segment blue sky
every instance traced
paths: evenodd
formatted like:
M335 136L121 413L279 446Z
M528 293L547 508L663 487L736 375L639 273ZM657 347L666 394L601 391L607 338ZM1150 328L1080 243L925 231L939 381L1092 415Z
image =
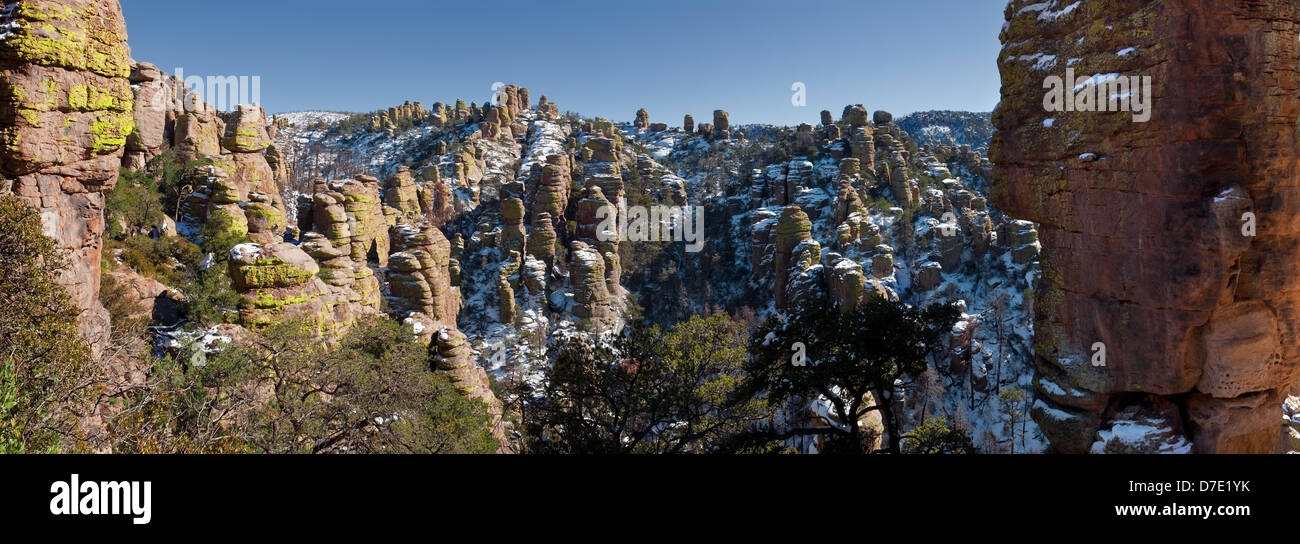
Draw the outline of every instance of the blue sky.
M528 86L535 101L543 93L564 110L628 121L644 106L654 121L679 125L685 113L705 120L717 108L729 110L733 123L815 124L823 108L839 114L845 104L858 103L899 114L934 109L990 111L998 101L999 83L996 61L1005 0L725 0L599 1L277 0L202 2L166 0L122 0L133 56L170 72L182 67L187 75L260 75L262 103L272 113L307 110L369 111L411 101L487 100L496 81ZM808 105L800 108L790 104L794 82L804 83Z

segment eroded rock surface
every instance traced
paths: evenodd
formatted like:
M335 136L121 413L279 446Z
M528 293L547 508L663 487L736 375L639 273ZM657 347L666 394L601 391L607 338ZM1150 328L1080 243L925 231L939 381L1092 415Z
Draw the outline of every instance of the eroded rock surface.
M116 184L124 148L135 126L133 96L129 80L132 68L121 9L116 0L32 0L5 4L2 16L6 35L0 46L4 67L0 82L0 125L0 191L15 194L40 210L46 234L70 251L68 268L57 278L67 289L73 303L82 310L80 329L97 355L108 337L109 317L99 300L104 194Z
M1098 432L1113 429L1122 409L1148 394L1178 405L1169 424L1203 453L1266 453L1277 445L1280 395L1300 376L1300 324L1299 222L1297 114L1300 110L1296 23L1300 9L1292 2L1216 2L1193 0L1077 4L1015 0L1008 5L1000 63L1003 85L991 155L996 164L993 202L1011 215L1040 223L1043 275L1036 302L1037 403L1032 414L1058 451L1087 452ZM1045 111L1043 81L1049 75L1064 76L1068 65L1079 75L1151 76L1153 97L1150 122L1135 122L1133 112ZM1255 236L1243 236L1243 216L1250 212L1258 220ZM1096 358L1105 349L1104 365Z

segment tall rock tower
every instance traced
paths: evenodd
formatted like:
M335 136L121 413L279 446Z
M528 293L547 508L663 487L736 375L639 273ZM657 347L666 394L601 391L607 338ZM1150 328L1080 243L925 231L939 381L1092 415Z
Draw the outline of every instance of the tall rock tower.
M1000 59L1003 98L994 118L995 203L1010 215L1041 223L1042 269L1036 301L1036 400L1032 414L1056 449L1065 452L1133 452L1270 453L1277 446L1281 400L1300 374L1300 179L1297 175L1300 76L1297 53L1300 4L1292 2L1014 0L1007 6ZM1072 91L1089 92L1087 80L1066 81L1063 88L1075 111L1056 111L1045 103L1045 77L1065 77L1068 70L1083 78L1100 74L1151 77L1150 118L1144 123L1131 111L1097 112ZM1151 431L1135 439L1114 430L1133 423ZM1109 88L1096 100L1135 97Z
M104 193L116 183L127 136L134 131L133 96L129 80L132 67L120 5L116 0L25 0L5 3L0 14L0 59L3 63L0 90L0 192L10 192L28 201L41 212L45 233L69 251L69 267L60 277L74 304L83 309L80 328L97 354L109 330L109 316L99 301L101 239L104 228Z

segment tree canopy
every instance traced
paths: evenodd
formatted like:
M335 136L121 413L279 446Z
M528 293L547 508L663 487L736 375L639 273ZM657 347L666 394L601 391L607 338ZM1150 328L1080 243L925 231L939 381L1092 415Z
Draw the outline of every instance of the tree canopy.
M812 297L789 313L769 320L755 333L750 348L754 358L746 368L747 381L736 392L743 397L763 394L770 402L810 401L819 397L830 405L821 425L800 424L798 416L789 429L771 427L750 435L756 440L784 440L801 436L822 438L824 453L868 453L877 437L862 422L870 413L879 412L888 441L884 451L900 452L902 435L893 407L893 399L899 380L920 375L927 367L927 355L953 327L961 312L953 305L934 305L921 309L880 297L871 297L855 308L843 309L832 307L824 297ZM805 361L795 357L798 353L807 356Z

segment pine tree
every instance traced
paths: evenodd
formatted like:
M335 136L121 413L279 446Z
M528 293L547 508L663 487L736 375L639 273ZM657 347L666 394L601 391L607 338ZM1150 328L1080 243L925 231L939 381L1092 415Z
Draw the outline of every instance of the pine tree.
M894 404L898 381L907 378L916 378L926 371L928 354L952 328L961 313L955 305L933 305L924 309L916 309L901 302L873 297L846 312L828 305L824 297L811 297L783 320L773 319L757 331L750 348L755 357L747 369L748 379L738 392L742 395L762 396L772 402L795 402L820 396L830 403L834 424L828 427L795 426L787 429L769 428L751 434L755 439L781 441L800 436L822 436L828 445L822 451L865 454L874 440L869 430L862 428L861 419L873 412L880 412L888 439L887 452L900 452L903 435ZM806 350L808 362L801 366L792 363L791 352L795 345Z

